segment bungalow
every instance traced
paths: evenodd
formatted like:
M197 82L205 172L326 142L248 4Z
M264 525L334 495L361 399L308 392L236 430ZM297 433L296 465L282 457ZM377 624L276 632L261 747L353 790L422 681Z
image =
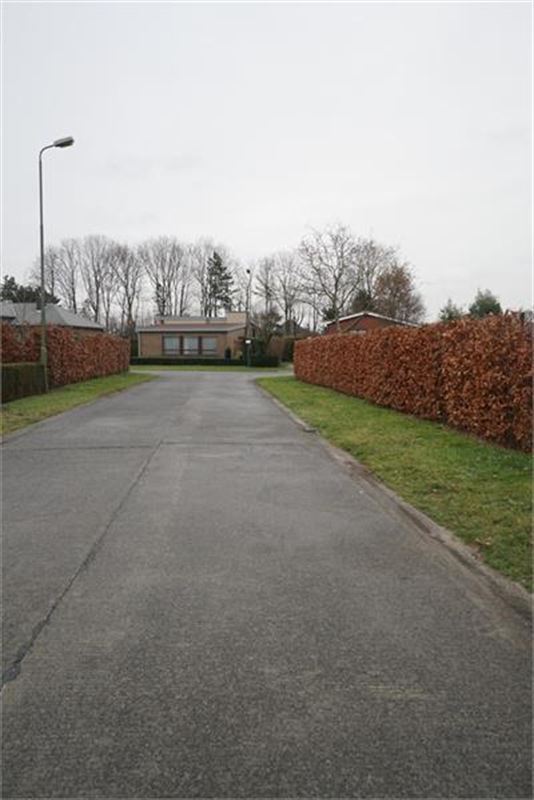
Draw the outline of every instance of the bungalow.
M405 326L418 327L413 323L404 321L388 317L383 315L368 311L364 311L339 318L339 320L330 322L325 327L324 334L351 333L363 333L375 329L393 326Z
M229 350L232 358L236 358L244 351L244 343L247 332L247 312L227 312L226 317L196 317L192 316L174 317L158 317L153 325L140 327L136 330L138 338L138 357L198 357L223 359ZM249 323L248 336L253 334L252 327Z
M103 326L81 315L63 308L56 304L47 303L46 308L46 324L70 328L81 334L89 334L103 332ZM41 312L36 302L0 302L0 321L16 325L25 325L36 327L41 326Z

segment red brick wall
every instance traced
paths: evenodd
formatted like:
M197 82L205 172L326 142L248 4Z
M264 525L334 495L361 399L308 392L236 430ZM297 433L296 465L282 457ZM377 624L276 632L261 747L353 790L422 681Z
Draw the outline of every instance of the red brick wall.
M390 327L395 327L402 324L393 321L375 318L373 317L363 317L350 327L350 332L355 331L367 331Z

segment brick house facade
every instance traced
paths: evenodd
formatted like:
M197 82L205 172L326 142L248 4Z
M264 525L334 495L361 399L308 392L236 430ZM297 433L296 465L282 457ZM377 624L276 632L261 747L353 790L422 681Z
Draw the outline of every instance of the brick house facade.
M208 358L221 359L225 357L226 351L230 350L231 358L237 358L243 353L247 319L245 312L228 312L225 317L214 318L198 317L158 317L153 325L137 328L138 344L138 356L142 358L154 357L185 358ZM249 336L253 333L251 325L249 323Z

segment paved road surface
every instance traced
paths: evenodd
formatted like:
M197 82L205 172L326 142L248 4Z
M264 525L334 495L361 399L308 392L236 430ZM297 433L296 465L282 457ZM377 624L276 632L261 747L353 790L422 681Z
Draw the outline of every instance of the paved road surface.
M529 798L530 667L527 623L448 553L387 510L335 463L314 435L301 430L240 373L167 373L159 380L52 419L8 441L4 448L4 599L5 603L4 798L322 797Z

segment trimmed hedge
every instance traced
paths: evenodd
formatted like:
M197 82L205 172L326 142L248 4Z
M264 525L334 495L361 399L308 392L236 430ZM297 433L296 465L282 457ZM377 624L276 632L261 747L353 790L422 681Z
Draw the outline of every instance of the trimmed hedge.
M263 355L253 355L250 360L250 366L258 368L271 367L278 367L280 364L280 360L277 356Z
M129 340L103 333L80 333L72 329L60 326L48 326L47 330L48 374L50 386L55 387L127 371L129 366L130 350ZM2 358L4 364L19 362L35 362L39 360L40 332L39 327L19 326L1 324Z
M135 357L130 359L131 366L142 365L158 366L167 365L177 365L181 366L186 365L239 366L245 366L244 360L212 358L205 358L199 357L195 358L165 357ZM274 356L257 355L251 357L250 367L275 367L279 366L280 362L279 358Z
M295 374L298 379L360 397L380 405L425 418L445 422L457 428L503 445L529 451L532 443L532 370L531 325L516 314L506 314L478 320L465 319L445 324L426 325L419 328L391 327L359 335L343 334L311 338L295 343Z
M130 365L150 365L155 366L160 365L171 365L175 366L190 365L204 365L227 366L243 366L243 361L235 359L227 359L200 357L185 358L175 357L134 357L130 359Z
M6 323L1 324L1 354L3 363L39 362L40 358L40 336L37 330L28 326L17 326Z
M45 389L45 375L43 366L38 363L27 363L2 364L1 369L1 403L7 403L13 400L28 396L44 393Z

